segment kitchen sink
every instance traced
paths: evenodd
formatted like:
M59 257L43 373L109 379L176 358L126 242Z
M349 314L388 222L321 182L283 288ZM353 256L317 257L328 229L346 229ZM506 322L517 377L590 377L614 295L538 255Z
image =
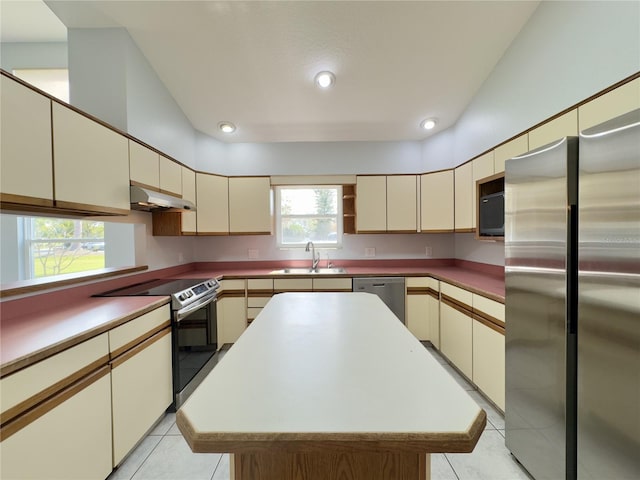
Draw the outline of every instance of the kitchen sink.
M270 272L272 274L280 274L303 275L312 275L335 274L344 274L348 272L343 268L337 267L335 268L318 268L314 269L308 268L288 268L277 270Z

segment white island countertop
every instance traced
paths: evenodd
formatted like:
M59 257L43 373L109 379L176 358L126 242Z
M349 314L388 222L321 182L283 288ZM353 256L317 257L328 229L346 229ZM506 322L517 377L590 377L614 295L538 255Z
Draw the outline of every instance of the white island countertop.
M431 452L468 452L473 450L486 423L486 414L392 313L377 296L365 293L285 293L274 296L260 314L177 413L177 424L194 452L260 453L274 449L292 452L368 451L373 452L398 451L425 454Z

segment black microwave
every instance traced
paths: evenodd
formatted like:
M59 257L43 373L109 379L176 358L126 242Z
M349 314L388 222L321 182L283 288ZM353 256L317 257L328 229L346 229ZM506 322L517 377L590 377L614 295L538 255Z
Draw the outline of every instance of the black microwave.
M479 231L479 236L487 236L504 237L504 192L497 192L480 197L478 217Z

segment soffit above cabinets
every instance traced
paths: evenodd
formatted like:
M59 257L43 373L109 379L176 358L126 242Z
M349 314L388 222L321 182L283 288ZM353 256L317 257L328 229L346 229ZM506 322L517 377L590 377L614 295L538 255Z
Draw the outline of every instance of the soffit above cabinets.
M45 2L68 28L124 27L196 129L225 142L417 141L454 124L538 5L538 1L526 2L429 1L409 2L383 1L376 2L344 1L287 2L275 1L242 2L210 1L49 1ZM335 73L336 84L325 91L314 86L314 76L323 69ZM428 133L419 128L420 122L429 116L438 118L437 128ZM218 130L220 121L232 121L238 130L227 136Z

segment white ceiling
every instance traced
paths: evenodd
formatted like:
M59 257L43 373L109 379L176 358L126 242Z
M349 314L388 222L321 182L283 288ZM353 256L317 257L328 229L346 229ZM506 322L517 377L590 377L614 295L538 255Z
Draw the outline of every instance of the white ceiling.
M50 1L46 2L68 28L125 27L195 128L225 142L264 142L422 140L429 135L418 127L423 118L438 117L437 132L454 124L540 2L519 1L413 1L123 1ZM333 70L338 81L330 91L321 91L314 86L313 77L319 70ZM238 131L228 136L217 131L219 121L233 121Z

